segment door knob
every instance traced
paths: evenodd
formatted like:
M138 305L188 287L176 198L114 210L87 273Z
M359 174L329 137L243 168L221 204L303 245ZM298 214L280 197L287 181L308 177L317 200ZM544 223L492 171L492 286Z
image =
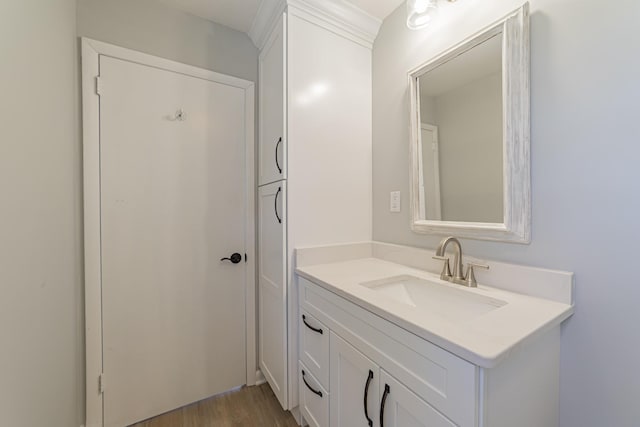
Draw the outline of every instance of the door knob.
M220 259L220 261L229 261L234 264L240 263L242 259L242 255L238 253L234 253L229 257L225 257Z

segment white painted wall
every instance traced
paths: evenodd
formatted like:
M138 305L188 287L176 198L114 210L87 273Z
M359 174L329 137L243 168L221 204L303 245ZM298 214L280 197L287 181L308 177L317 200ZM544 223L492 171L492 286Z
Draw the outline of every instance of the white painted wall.
M0 425L15 427L75 427L80 425L83 415L82 299L81 160L77 114L78 81L75 0L22 0L0 2L0 225Z
M438 119L437 115L436 106L436 98L433 96L429 96L421 90L420 97L420 107L421 119L422 123L436 125Z
M562 329L561 427L636 427L640 418L640 406L636 401L640 393L637 366L640 355L639 315L640 287L633 268L637 262L637 241L640 236L640 169L637 165L640 154L640 107L640 55L640 1L630 0L609 3L593 0L531 0L532 170L532 244L522 245L464 240L465 253L499 260L576 272L576 313ZM406 71L521 5L522 0L488 0L442 3L440 19L432 28L411 33L405 26L404 7L400 7L384 23L374 46L373 59L373 134L374 240L434 248L441 237L414 234L409 229L409 199L404 197L401 215L388 213L389 191L400 189L408 196L409 186L409 104Z
M438 126L442 218L449 221L487 222L496 223L503 222L503 189L502 152L503 148L502 127L502 73L489 75L435 97L435 120L429 118L421 109L422 121L426 123L432 123Z
M246 34L196 16L169 7L156 0L77 0L78 8L78 36L87 37L222 73L257 82L258 58L258 51Z
M255 81L257 77L257 50L244 34L187 14L175 11L151 0L124 1L120 0L21 0L0 2L0 184L0 336L2 340L0 355L0 425L15 427L76 427L84 422L84 355L82 211L81 187L82 183L79 105L79 45L77 35L91 37L201 67Z

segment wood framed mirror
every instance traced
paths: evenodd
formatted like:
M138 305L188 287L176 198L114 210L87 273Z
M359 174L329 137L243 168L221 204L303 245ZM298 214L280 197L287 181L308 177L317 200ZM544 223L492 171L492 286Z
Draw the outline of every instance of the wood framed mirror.
M530 85L529 8L526 4L478 33L409 72L409 84L411 104L411 229L417 233L454 235L467 238L525 243L530 243L531 201L530 178Z

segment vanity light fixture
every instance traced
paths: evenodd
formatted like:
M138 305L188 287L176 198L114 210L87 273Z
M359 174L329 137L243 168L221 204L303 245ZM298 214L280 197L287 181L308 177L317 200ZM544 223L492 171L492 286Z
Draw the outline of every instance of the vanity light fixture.
M422 29L426 27L432 22L436 15L438 10L438 0L407 0L407 19L406 23L408 28L414 30ZM457 0L448 0L446 1L453 2Z

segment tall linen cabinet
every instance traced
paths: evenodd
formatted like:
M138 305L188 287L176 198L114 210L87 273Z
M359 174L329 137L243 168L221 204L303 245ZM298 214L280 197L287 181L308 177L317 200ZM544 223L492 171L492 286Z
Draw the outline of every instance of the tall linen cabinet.
M348 4L332 0L290 0L265 2L250 34L261 50L259 61L258 238L258 361L259 367L283 407L291 410L298 406L297 360L298 354L297 287L293 257L295 248L371 240L372 234L372 101L371 50L380 22Z

